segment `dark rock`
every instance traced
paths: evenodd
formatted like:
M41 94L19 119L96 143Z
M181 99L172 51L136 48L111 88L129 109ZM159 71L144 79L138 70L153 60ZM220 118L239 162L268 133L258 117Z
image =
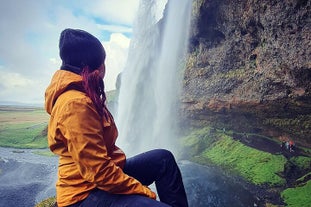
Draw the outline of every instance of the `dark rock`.
M183 82L182 111L182 116L188 123L191 119L193 125L200 125L209 124L218 127L223 127L240 131L251 132L255 130L260 133L275 137L285 134L295 138L296 143L301 145L311 147L311 81L311 1L305 0L261 0L238 1L222 0L194 0L193 5L193 13L192 28L190 34L189 56Z

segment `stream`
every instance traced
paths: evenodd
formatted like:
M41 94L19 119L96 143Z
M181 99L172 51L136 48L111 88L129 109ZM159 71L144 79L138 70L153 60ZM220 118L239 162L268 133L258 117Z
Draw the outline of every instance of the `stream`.
M55 195L55 186L58 158L52 157L43 156L33 153L41 150L2 148L0 146L0 207L34 207L34 205L44 199ZM247 191L241 186L228 177L224 176L220 170L213 168L204 166L188 161L179 161L178 163L182 172L184 183L188 197L189 205L191 207L249 207L255 206L256 201L253 195Z

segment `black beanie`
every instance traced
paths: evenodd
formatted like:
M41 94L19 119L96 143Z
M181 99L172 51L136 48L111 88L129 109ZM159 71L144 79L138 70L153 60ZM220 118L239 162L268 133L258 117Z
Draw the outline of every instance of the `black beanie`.
M95 37L89 33L85 31L77 29L66 29L61 32L59 43L59 53L62 60L62 69L69 70L76 73L80 73L83 67L88 66L92 70L98 69L104 62L105 58L105 51L100 41Z

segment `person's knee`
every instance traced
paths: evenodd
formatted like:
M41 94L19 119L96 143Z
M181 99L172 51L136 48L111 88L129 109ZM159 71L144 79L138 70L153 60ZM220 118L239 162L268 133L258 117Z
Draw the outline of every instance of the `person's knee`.
M164 159L171 160L175 160L175 158L172 152L166 149L157 149L157 153L159 153L161 158Z

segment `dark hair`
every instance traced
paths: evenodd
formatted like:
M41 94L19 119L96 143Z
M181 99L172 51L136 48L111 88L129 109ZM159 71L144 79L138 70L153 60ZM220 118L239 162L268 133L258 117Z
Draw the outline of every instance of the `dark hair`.
M99 70L92 71L88 68L90 67L85 67L82 72L81 74L83 82L83 87L86 93L91 99L95 106L97 111L100 115L106 117L104 118L108 119L108 116L106 108L105 101L106 103L106 95L104 91L104 84L103 80L99 74Z
M106 108L105 101L106 103L106 96L104 90L104 84L103 80L99 74L99 69L104 62L106 56L104 48L98 39L92 35L85 31L77 29L66 29L61 33L59 42L60 56L62 60L62 64L61 69L70 71L78 74L82 76L82 83L84 90L87 95L92 101L95 106L97 111L99 115L103 116L107 119L108 117L107 110L103 110Z

